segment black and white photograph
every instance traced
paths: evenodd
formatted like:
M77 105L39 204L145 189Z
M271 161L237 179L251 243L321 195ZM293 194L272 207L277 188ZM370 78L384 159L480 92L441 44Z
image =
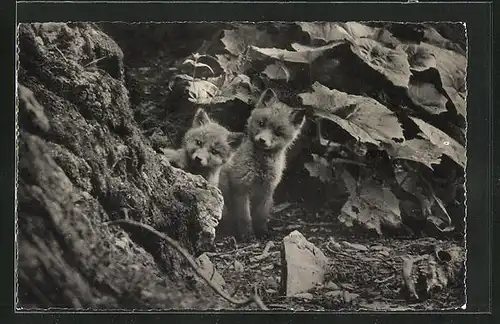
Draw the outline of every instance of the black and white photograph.
M17 311L263 311L280 312L303 311L368 311L375 312L463 310L467 308L466 282L467 226L466 158L467 118L467 24L459 22L305 21L132 23L111 21L20 23L17 27L17 130L15 307Z

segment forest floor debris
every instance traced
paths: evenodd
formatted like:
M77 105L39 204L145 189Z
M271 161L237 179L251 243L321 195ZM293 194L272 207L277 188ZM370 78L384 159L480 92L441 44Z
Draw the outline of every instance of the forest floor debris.
M366 237L361 234L348 231L340 223L333 227L308 226L316 221L302 221L307 219L308 210L295 206L275 213L272 222L274 232L270 241L253 241L239 244L235 250L233 240L227 237L216 239L217 252L210 252L211 260L228 285L238 287L234 295L239 297L248 296L252 291L254 283L258 283L260 295L268 308L272 310L291 310L298 311L321 310L367 310L365 311L455 309L465 304L463 286L463 276L458 271L449 276L448 285L419 300L408 298L403 272L405 258L412 258L420 264L418 260L428 260L437 251L454 251L462 246L461 242L443 241L428 237L395 239ZM286 227L290 221L300 225L299 232L326 255L329 260L329 265L324 278L324 283L320 283L306 291L286 297L280 292L281 274L281 254L275 252L283 248L283 238L295 230ZM271 247L266 258L261 257L266 246ZM326 219L318 221L327 223Z

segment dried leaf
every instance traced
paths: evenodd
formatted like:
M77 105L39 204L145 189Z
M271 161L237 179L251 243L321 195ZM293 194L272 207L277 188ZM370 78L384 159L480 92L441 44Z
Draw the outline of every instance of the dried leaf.
M236 272L244 272L244 267L242 263L236 260L235 260L233 265Z
M347 248L349 248L361 251L368 251L368 248L365 246L361 244L346 242L348 241L341 241L341 245L342 244Z
M263 255L267 255L268 254L270 249L275 246L275 245L273 241L269 241L266 245L262 253Z

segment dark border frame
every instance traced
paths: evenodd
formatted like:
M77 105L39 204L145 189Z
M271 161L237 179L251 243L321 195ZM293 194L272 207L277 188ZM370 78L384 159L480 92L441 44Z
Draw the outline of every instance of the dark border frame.
M492 3L415 3L411 4L393 3L292 3L264 2L256 3L188 2L166 3L107 3L98 1L93 3L59 3L27 2L17 3L17 22L78 21L121 21L125 22L170 21L222 21L235 20L258 21L266 20L301 21L325 20L329 21L368 20L411 21L462 21L467 23L468 49L468 122L467 203L468 207L467 232L468 261L467 280L467 311L431 313L360 313L284 313L278 312L271 314L258 313L252 314L235 312L227 313L194 313L134 314L128 313L117 315L110 314L36 313L13 314L13 291L2 289L0 303L2 320L7 317L17 323L31 323L35 321L45 323L89 322L94 321L105 323L120 319L130 322L150 323L163 321L168 318L174 322L184 320L203 322L213 320L220 322L227 321L300 322L306 320L335 321L339 323L346 323L356 319L379 323L386 318L391 322L418 323L424 321L453 323L475 321L479 323L494 323L492 316L492 252L491 248L492 226L499 227L493 221L493 187L500 184L500 150L493 150L495 128L500 127L500 120L493 121L492 60L493 15ZM0 161L0 179L3 191L0 196L2 219L0 242L7 263L14 259L14 226L13 217L7 217L14 214L14 119L14 109L5 109L0 120L0 128L5 134L0 137L2 148L7 148ZM15 41L16 13L12 10L2 12L2 31L5 40ZM3 57L3 75L10 75L14 81L14 48L8 57ZM15 83L3 88L2 98L9 99L9 108L13 108ZM2 286L13 287L13 271L1 276L5 282ZM493 165L493 152L497 163Z

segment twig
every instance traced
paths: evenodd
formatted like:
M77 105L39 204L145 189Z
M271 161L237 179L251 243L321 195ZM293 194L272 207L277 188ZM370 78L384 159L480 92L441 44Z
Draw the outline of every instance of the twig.
M18 277L24 281L23 284L27 285L31 290L31 291L41 302L43 304L47 307L50 307L52 304L48 297L43 294L38 288L23 271L19 271L18 273Z
M105 56L98 58L90 62L85 65L84 64L84 68L85 68L102 60L106 58L106 56Z
M305 222L289 221L287 220L274 217L270 217L270 219L274 221L283 223L288 224L294 224L302 226L322 227L323 226L338 226L338 224L331 222L317 222L313 223ZM336 201L340 201L340 199L338 200L333 200Z
M355 256L351 255L344 252L335 250L330 247L330 243L332 242L328 242L326 245L326 247L329 252L351 258L352 259L359 259ZM395 271L397 271L396 266L395 268L394 264L388 262L388 260L382 259L377 257L374 257L374 258L390 267ZM389 260L391 260L397 257L397 256L390 258Z
M255 243L250 245L232 250L227 252L206 252L204 253L208 256L215 256L219 257L232 256L232 254L246 250L251 248L255 248L259 246L261 244L257 243Z
M289 307L287 305L281 304L270 304L269 307L272 308L288 309Z
M257 285L255 285L254 288L254 294L252 295L256 304L258 305L260 309L266 310L268 309L261 299L258 293L257 289Z
M121 219L107 222L107 225L113 225L126 224L142 228L163 239L183 256L196 273L219 295L229 302L234 304L238 307L242 307L254 302L263 310L267 310L267 308L257 294L257 290L254 286L254 293L246 300L237 300L230 296L219 287L212 282L199 268L196 262L190 254L184 248L180 246L178 242L174 240L165 234L158 231L149 225L130 220Z
M237 285L234 290L232 294L231 293L231 297L234 297L236 294L240 289L240 285Z
M61 55L66 62L68 62L68 60L57 46L53 47L55 48L57 52Z
M395 274L392 275L384 279L380 280L375 280L374 282L379 284L384 283L394 278L395 276Z
M113 172L115 168L118 163L124 160L128 160L126 159L130 160L132 158L125 156L121 158L120 158L114 162L114 163L111 168L111 169Z
M356 257L351 255L344 252L334 250L331 248L330 247L330 242L328 242L326 246L327 250L332 253L335 254L340 255L351 258L352 259L356 259Z

